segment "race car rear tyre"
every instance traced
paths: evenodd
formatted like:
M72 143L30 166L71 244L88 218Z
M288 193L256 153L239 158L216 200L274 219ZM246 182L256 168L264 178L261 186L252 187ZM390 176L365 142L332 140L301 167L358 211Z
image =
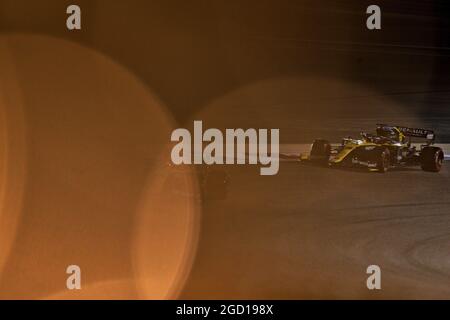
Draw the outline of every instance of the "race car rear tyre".
M444 154L442 149L438 147L424 147L422 150L420 159L421 165L422 170L432 172L438 172L441 170L444 158Z
M387 172L389 170L390 164L390 153L389 149L385 148L380 148L376 151L378 151L377 158L377 166L378 172L383 173Z
M331 144L326 140L320 139L318 139L313 142L311 149L310 156L310 160L315 163L324 165L328 164L329 159L331 152Z

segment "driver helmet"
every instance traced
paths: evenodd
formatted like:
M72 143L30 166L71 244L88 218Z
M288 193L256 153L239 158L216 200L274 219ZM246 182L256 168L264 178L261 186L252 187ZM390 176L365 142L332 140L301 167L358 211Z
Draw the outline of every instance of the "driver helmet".
M398 128L389 126L381 126L377 128L377 135L383 137L388 138L395 141L399 142L403 142L404 138L404 136Z

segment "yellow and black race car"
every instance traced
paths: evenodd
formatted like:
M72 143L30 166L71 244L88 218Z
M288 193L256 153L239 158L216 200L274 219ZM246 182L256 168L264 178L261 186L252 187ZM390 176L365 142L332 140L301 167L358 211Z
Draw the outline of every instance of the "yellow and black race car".
M388 171L390 167L409 166L420 166L425 171L440 172L444 158L444 153L442 149L433 145L435 140L435 135L434 131L425 129L377 124L376 134L361 133L361 139L344 138L342 142L339 146L332 146L328 141L321 139L316 139L312 145L309 160L314 163L325 164L331 166L364 167L372 171L384 172ZM419 138L426 139L426 142L418 147L412 145L411 138Z

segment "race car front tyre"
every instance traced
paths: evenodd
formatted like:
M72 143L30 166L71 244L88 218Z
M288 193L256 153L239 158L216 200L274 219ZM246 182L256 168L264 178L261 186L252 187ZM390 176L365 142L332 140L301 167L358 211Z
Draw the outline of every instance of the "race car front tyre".
M390 153L389 149L385 148L380 148L378 149L377 150L377 166L378 172L383 173L387 172L389 170L390 164Z
M331 152L331 144L326 140L320 139L318 139L313 142L310 153L310 160L315 163L324 165L328 164Z
M424 147L422 150L420 159L421 165L422 170L432 172L438 172L441 170L444 158L444 154L442 149L438 147L433 147L427 146L429 147Z

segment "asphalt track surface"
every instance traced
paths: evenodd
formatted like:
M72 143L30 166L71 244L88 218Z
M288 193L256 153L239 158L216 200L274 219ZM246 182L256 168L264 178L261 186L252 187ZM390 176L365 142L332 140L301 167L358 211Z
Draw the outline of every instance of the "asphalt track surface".
M210 298L313 299L317 298L336 299L351 298L362 299L450 298L450 262L448 247L450 239L450 202L447 195L449 191L450 166L447 161L439 174L424 172L419 168L397 169L384 174L355 170L333 169L303 165L297 162L282 162L279 175L272 177L260 177L257 170L249 170L247 166L237 167L227 170L231 180L227 200L206 203L203 208L202 229L196 261L181 298ZM382 290L370 292L366 286L366 267L374 264L380 266L382 271Z

